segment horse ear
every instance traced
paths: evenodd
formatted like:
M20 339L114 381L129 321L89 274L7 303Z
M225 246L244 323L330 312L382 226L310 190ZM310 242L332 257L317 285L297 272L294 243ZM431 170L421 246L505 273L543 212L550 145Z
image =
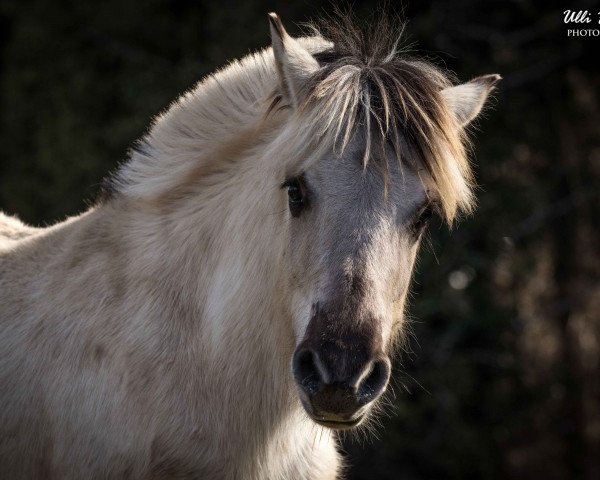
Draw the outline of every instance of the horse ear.
M447 103L461 125L465 126L471 122L480 112L489 94L493 89L495 84L502 78L497 74L490 74L478 77L466 83L442 90L442 94Z
M298 104L298 93L300 88L306 79L319 68L318 63L314 57L287 33L278 15L274 13L268 13L270 26L275 63L278 75L280 91L286 101L296 108Z

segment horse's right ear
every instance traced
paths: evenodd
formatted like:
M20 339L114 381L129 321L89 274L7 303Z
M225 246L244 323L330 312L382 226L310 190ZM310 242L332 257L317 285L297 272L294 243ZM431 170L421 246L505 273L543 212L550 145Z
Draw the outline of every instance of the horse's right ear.
M319 68L318 62L312 55L287 33L282 23L277 14L273 13L268 13L270 26L275 63L278 75L280 93L286 102L295 108L298 106L298 98L299 91L304 82Z

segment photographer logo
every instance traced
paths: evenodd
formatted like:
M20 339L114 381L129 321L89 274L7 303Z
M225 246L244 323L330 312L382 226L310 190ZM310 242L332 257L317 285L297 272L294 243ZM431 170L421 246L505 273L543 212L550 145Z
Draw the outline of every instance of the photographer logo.
M573 11L571 10L565 10L563 13L563 22L570 27L567 31L567 36L572 37L600 37L600 29L588 28L575 28L578 27L582 27L594 23L597 25L600 24L600 12L596 12L596 17L594 18L593 14L586 10Z

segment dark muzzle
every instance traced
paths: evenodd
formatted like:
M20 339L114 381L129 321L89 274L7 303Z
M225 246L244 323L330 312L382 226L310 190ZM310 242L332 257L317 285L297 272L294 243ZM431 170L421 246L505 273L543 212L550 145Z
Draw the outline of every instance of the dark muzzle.
M308 335L296 350L292 362L294 377L299 388L302 402L306 410L313 419L319 423L332 428L350 428L360 423L369 404L379 397L386 388L390 375L390 360L380 349L373 349L373 339L366 339L361 335L349 335L333 340L322 340L323 336Z

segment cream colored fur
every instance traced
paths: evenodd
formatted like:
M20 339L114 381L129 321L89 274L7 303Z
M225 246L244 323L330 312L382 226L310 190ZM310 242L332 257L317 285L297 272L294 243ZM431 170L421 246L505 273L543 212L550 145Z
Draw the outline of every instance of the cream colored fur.
M340 466L332 434L308 421L298 401L289 371L294 340L283 326L289 307L278 304L283 292L277 292L280 261L275 214L285 203L285 194L269 171L278 159L253 151L254 133L267 139L280 114L264 125L265 103L277 84L270 50L234 63L180 99L153 127L149 143L155 161L147 161L137 153L122 174L130 180L119 197L48 229L33 230L9 218L2 222L3 237L0 254L0 469L7 478L182 478L296 479L335 478ZM202 165L224 169L219 187L203 183ZM254 132L233 151L215 158L215 154L247 132ZM173 195L184 185L193 192L193 204ZM234 169L226 166L243 152L247 159Z
M313 161L325 152L310 128L301 129L300 118L286 110L265 114L279 84L271 48L234 63L199 84L156 119L149 135L116 177L114 198L50 228L34 229L3 215L0 222L0 473L6 479L185 478L222 479L334 479L340 472L340 460L332 433L310 422L302 410L290 372L290 359L297 340L292 328L293 304L285 290L282 227L287 198L280 186L286 175ZM316 37L298 40L311 53L330 45Z

